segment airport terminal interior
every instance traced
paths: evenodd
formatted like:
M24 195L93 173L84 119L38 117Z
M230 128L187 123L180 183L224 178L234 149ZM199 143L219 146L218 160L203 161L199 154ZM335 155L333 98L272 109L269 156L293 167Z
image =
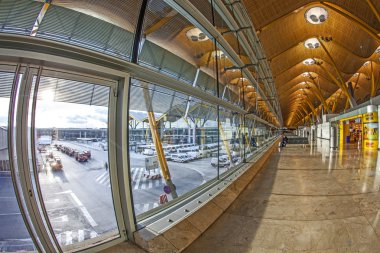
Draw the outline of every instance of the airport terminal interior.
M15 0L0 0L0 252L26 252L59 253L73 252L130 253L288 253L292 252L317 253L380 253L380 143L379 139L380 105L380 0L374 0Z

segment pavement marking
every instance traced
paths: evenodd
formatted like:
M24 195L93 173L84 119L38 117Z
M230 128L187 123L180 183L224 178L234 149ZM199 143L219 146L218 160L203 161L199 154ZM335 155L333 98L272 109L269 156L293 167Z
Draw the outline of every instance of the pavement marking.
M65 231L60 233L56 233L56 237L59 244L62 245L66 245L64 246L70 245L74 243L78 243L98 236L97 232L92 230L84 229L78 229L80 230Z
M60 199L53 199L51 200L45 200L44 202L45 204L56 203L60 202Z
M63 216L54 217L56 218L51 218L50 221L55 222L68 222L68 220L69 220L67 215L61 215Z
M139 173L135 173L141 169L144 169L142 168L132 168L131 172L133 176L132 177L132 182L134 182L135 181L138 174Z
M75 194L70 190L69 190L57 193L54 194L70 194L72 197L74 201L75 201L79 208L82 212L85 217L90 224L93 227L98 225L92 217L86 208Z
M84 240L84 230L78 230L78 241L80 242Z
M149 188L153 188L153 181L151 180L149 180L149 184L148 188L151 189Z
M159 206L159 203L155 202L154 203L150 203L136 204L134 205L135 209L140 211L141 213L150 210Z
M95 231L91 231L90 236L90 238L94 238L98 236L98 235Z
M66 231L65 233L66 237L66 241L65 245L69 245L73 244L72 231Z
M71 192L70 194L81 210L83 214L86 218L90 224L93 227L98 225L92 217L86 208L75 194L76 193Z
M107 172L103 172L101 175L96 178L97 183L98 182L103 178L106 176L107 176L108 173Z
M162 177L154 180L145 178L144 176L145 170L145 168L139 167L137 168L132 168L131 171L131 178L132 186L134 190L143 189L141 190L151 189L155 187L158 187L165 184L165 180ZM111 188L111 184L108 172L102 172L102 173L98 175L95 179L96 182L105 186L109 188Z
M139 176L138 177L135 185L134 190L137 190L139 186L141 178L143 174L143 170L139 170Z

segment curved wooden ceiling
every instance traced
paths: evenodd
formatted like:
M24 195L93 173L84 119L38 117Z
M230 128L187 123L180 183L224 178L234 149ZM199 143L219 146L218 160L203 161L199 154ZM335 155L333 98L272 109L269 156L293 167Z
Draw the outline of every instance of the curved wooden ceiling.
M332 107L333 102L336 101L336 112L346 108L346 96L335 83L332 77L339 79L339 74L345 82L351 82L355 88L354 99L362 102L371 92L372 72L375 82L380 86L380 53L374 53L380 45L380 0L332 0L328 1L294 0L285 1L271 0L243 0L264 48L267 58L270 62L278 93L285 125L292 126L300 122L300 115L305 116L307 111L310 115L312 110L305 100L309 100L316 108L321 108L321 102L315 89L319 87L322 95ZM326 21L317 25L307 22L305 18L305 12L309 9L317 6L325 8L328 12L328 17ZM312 37L319 38L326 50L321 46L315 49L305 48L304 41ZM323 66L313 65L306 66L301 62L308 58L314 58L321 62ZM313 72L316 78L313 80L301 74L306 72ZM371 71L370 64L363 66L368 61L373 61ZM322 37L332 38L330 41L323 41ZM308 84L299 84L303 82L308 82ZM356 73L361 73L358 77Z

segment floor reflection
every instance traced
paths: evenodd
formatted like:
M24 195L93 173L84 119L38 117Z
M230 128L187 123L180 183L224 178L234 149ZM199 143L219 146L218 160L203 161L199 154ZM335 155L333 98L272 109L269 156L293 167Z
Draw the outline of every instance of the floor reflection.
M329 140L317 139L310 148L310 152L315 149L320 153L321 157L322 163L327 164L329 172L336 170L345 170L346 172L334 173L338 178L339 181L348 183L348 179L352 183L351 188L355 185L360 188L359 192L363 193L368 192L375 192L379 191L380 185L380 158L379 151L375 150L366 150L358 149L357 144L349 144L339 148L338 150L331 150ZM338 174L342 174L339 178Z

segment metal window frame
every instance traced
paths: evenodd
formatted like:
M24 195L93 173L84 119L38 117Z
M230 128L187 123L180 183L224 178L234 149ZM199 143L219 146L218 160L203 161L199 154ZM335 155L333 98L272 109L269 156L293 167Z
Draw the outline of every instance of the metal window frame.
M18 86L11 89L21 88L17 95L17 107L13 106L10 100L9 122L7 123L12 127L15 123L12 117L13 114L18 123L15 130L11 127L9 132L8 141L10 155L15 155L10 147L15 146L17 154L17 163L21 176L20 180L21 188L17 187L17 183L14 182L17 199L27 228L36 248L40 252L62 252L55 238L52 238L46 227L46 222L50 227L50 221L46 212L39 212L40 205L43 204L42 194L37 193L34 197L35 191L33 188L33 179L37 182L35 186L41 191L37 177L33 175L36 170L35 164L35 158L31 157L33 170L34 171L30 171L31 166L28 151L31 143L28 142L28 117L35 114L35 106L34 104L31 112L28 108L30 105L31 88L33 84L33 78L37 73L37 66L24 64L17 64L23 68L23 72L28 72L23 77ZM129 80L129 75L121 72L114 81L104 78L91 76L82 72L66 71L52 67L46 67L42 72L42 76L46 76L74 80L110 87L108 114L108 124L109 132L108 137L109 149L110 179L113 187L111 188L116 220L118 228L118 238L114 238L106 239L99 243L84 249L77 249L83 252L93 252L94 248L98 250L104 249L124 241L127 239L127 230L134 231L134 223L130 223L125 221L121 202L126 202L120 197L119 184L124 182L129 188L129 180L119 181L120 172L115 168L124 167L123 173L128 175L128 166L120 166L116 158L116 147L119 146L116 136L116 112L119 81L120 76L124 76L124 80ZM0 70L7 72L15 72L17 62L0 62ZM16 182L13 160L10 160L12 171L12 180ZM114 71L109 70L102 72L105 76ZM24 207L20 198L26 199L26 206ZM30 96L25 96L28 91ZM131 210L126 211L131 215ZM128 110L125 106L123 111ZM128 85L128 82L121 85ZM16 141L13 140L16 134ZM112 148L111 143L115 143ZM31 152L35 150L33 146ZM26 58L21 61L27 61ZM23 119L22 124L20 120ZM29 70L25 66L28 66Z
M24 74L25 68L18 64L13 66L8 64L4 69L4 65L1 65L1 71L10 71L13 69L15 77L14 78L11 90L9 105L8 118L8 136L7 136L9 163L11 174L12 181L15 193L16 198L18 203L19 209L25 225L37 251L42 252L42 246L36 235L36 231L33 226L30 218L30 214L26 210L26 202L22 194L21 184L21 180L18 176L18 165L16 170L15 159L15 150L12 148L16 147L15 142L14 134L15 130L14 128L15 120L15 113L17 97L18 89L20 85L20 74Z

